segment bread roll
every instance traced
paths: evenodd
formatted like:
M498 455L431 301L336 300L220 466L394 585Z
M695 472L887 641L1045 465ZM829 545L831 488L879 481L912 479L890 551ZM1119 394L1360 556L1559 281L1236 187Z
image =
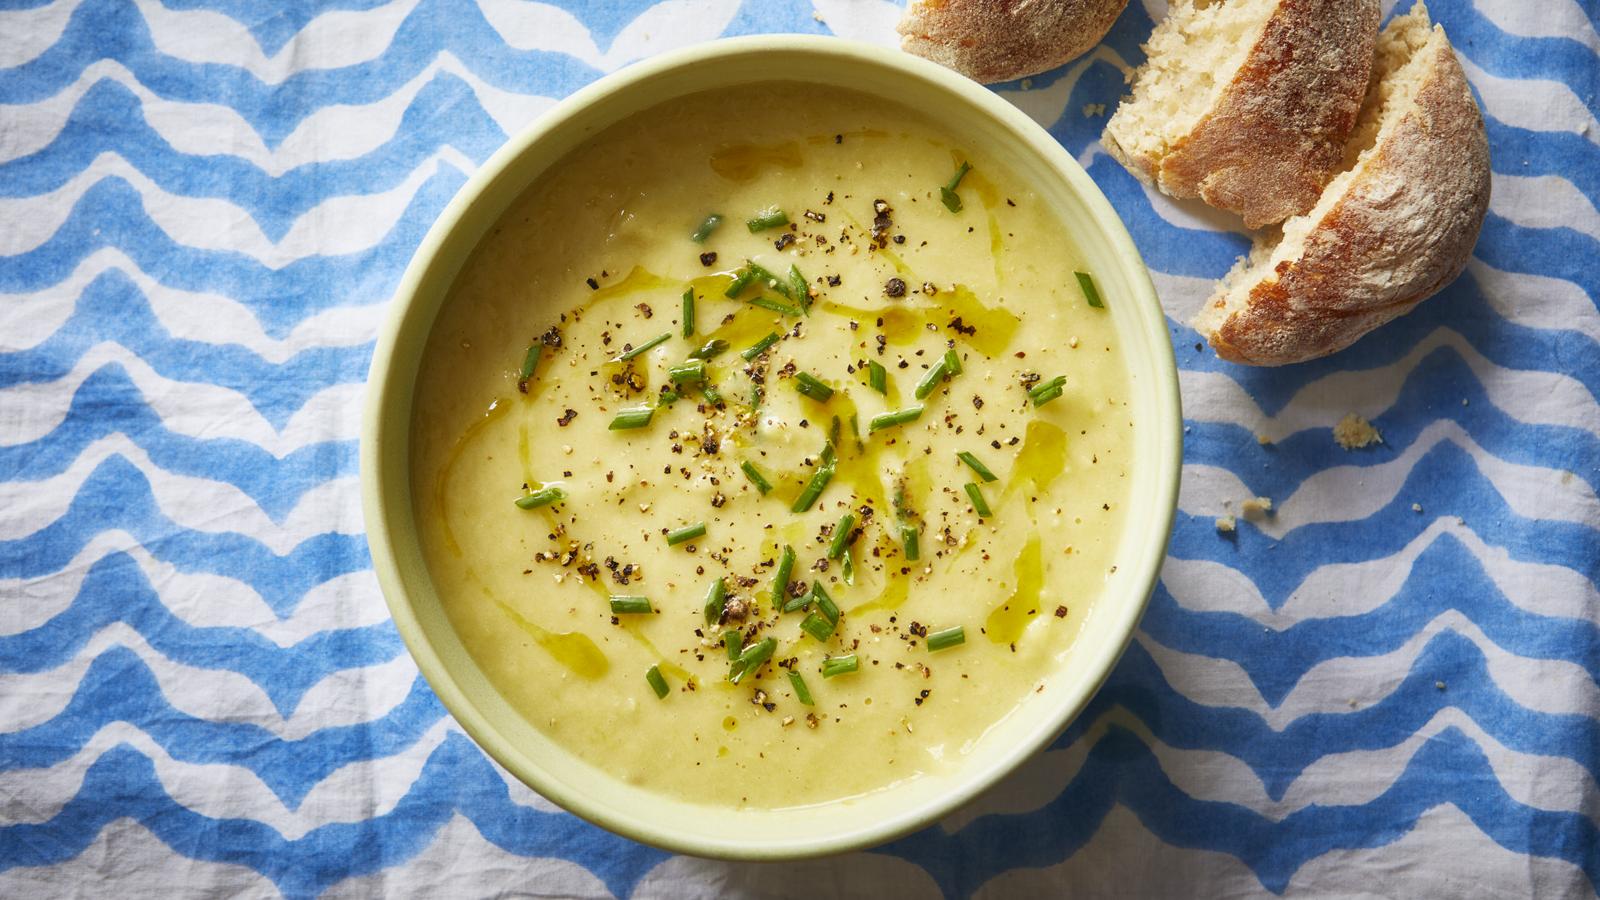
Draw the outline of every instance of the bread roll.
M903 50L922 56L984 83L1005 81L1050 70L1088 51L1102 39L1125 6L1128 0L912 0L898 25Z
M1248 364L1277 365L1305 361L1341 350L1374 328L1405 313L1453 280L1466 265L1486 213L1490 192L1490 159L1483 121L1444 29L1432 26L1420 1L1410 14L1394 19L1379 38L1372 85L1346 154L1347 168L1326 187L1314 208L1259 241L1250 257L1240 262L1203 307L1194 324L1223 358Z
M1367 87L1380 18L1379 0L1176 0L1146 46L1147 62L1135 72L1133 94L1119 105L1105 131L1103 143L1109 153L1142 180L1177 198L1200 198L1212 206L1238 213L1252 229L1307 211L1341 164L1345 142L1354 126Z

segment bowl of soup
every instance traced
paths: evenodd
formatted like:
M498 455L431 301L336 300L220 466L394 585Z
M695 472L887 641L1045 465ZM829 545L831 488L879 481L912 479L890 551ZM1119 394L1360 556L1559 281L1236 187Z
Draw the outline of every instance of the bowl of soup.
M559 805L621 835L680 852L740 859L796 858L869 846L926 825L984 790L1058 735L1105 678L1130 638L1156 579L1175 507L1182 432L1174 360L1157 296L1125 228L1084 171L1042 128L980 86L908 54L821 37L765 37L721 41L642 62L576 93L508 143L473 176L420 244L374 352L361 451L365 513L374 566L401 635L433 689L466 731L510 772Z

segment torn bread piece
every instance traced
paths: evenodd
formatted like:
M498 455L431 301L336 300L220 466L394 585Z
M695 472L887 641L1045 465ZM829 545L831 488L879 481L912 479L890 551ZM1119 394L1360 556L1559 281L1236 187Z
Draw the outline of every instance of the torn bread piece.
M982 83L1002 82L1050 70L1086 52L1099 43L1127 4L1127 0L912 0L896 28L902 36L902 49L950 68Z
M1380 18L1379 0L1175 0L1145 47L1148 59L1133 75L1133 96L1123 99L1101 139L1107 151L1137 176L1174 198L1198 198L1215 207L1238 213L1252 230L1309 210L1343 161L1345 143L1356 123L1369 80Z
M1282 365L1318 358L1347 347L1369 331L1405 313L1452 281L1465 268L1485 216L1490 194L1490 161L1483 120L1444 29L1431 25L1425 6L1419 2L1409 14L1393 19L1380 36L1371 88L1346 154L1346 169L1329 184L1314 208L1259 239L1250 257L1241 260L1198 313L1194 325L1224 359L1255 365Z

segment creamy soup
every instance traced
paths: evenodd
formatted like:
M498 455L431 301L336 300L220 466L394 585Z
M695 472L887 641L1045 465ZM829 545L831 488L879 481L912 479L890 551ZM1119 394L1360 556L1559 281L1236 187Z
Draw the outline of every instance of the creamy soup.
M1036 194L975 148L957 145L923 114L850 92L772 83L693 96L643 113L593 139L521 196L463 269L438 319L420 374L413 430L412 482L427 564L455 630L492 683L534 726L597 767L648 788L711 804L773 808L837 801L958 764L996 722L1020 710L1066 656L1109 580L1129 486L1133 424L1128 375L1106 307L1058 220Z

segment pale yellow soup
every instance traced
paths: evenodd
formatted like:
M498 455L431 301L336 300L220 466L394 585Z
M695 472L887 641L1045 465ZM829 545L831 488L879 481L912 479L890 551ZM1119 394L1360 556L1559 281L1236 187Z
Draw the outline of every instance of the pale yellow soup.
M697 95L653 109L599 135L519 197L464 268L437 321L420 373L413 428L412 483L427 565L455 630L491 682L530 723L595 766L650 789L715 805L776 808L836 801L957 765L1000 719L1027 712L1026 699L1061 665L1110 580L1129 487L1134 428L1127 371L1107 309L1088 304L1072 239L1036 194L976 148L956 145L924 115L847 91L773 84ZM714 339L729 345L704 366L718 404L690 382L668 403L668 370ZM800 627L829 620L811 585L816 582L842 612L826 641ZM729 662L727 631L743 654L771 638L773 654L756 668ZM780 277L724 296L748 260ZM962 371L936 379L920 402L914 390L952 348ZM919 418L871 432L874 417L921 404ZM772 589L783 546L797 556L784 597ZM953 213L940 194L962 162L970 163ZM1028 390L1065 375L1061 396L1035 407ZM620 411L654 408L644 428L611 429ZM553 485L565 499L526 510L514 501ZM646 598L653 612L613 614L611 596ZM752 231L746 220L775 207L791 224ZM927 636L960 626L964 643L930 651ZM797 390L803 372L833 388L825 402ZM801 495L823 467L834 472L809 509ZM719 577L728 601L707 622L706 597ZM710 212L725 218L702 244L690 238ZM700 523L705 536L669 545L668 532ZM694 291L693 336L684 337L684 290ZM530 343L542 348L532 376L520 378ZM965 450L993 473L990 482L956 456ZM781 336L765 353L741 354L769 333ZM669 338L625 362L615 359L665 333ZM772 486L764 495L741 468L747 462ZM873 390L871 362L884 367L886 395ZM824 677L825 660L846 668L853 654L856 671ZM916 533L920 558L907 559L906 530ZM646 676L653 666L667 686L661 699ZM813 705L802 704L790 672L802 678ZM990 511L980 516L966 485L973 484ZM846 513L855 519L844 540L833 540ZM788 284L793 265L806 290Z

